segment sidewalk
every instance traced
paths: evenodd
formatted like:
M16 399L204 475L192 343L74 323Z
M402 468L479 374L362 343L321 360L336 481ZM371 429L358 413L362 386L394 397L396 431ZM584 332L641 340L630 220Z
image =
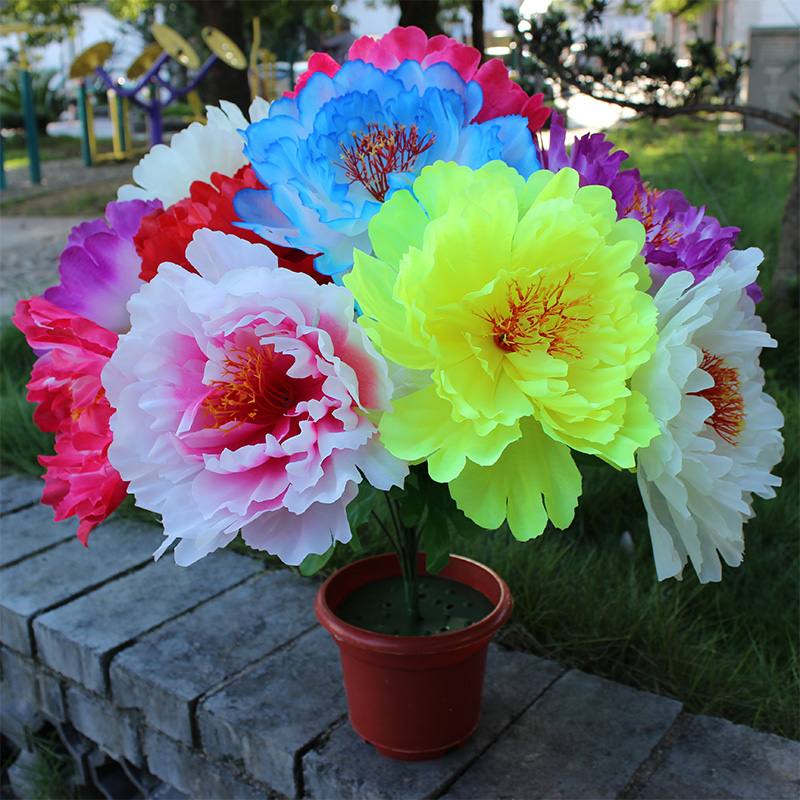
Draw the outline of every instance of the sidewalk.
M109 521L93 532L88 550L75 539L75 523L53 523L51 510L38 504L41 481L14 475L0 480L2 536L0 621L4 734L24 744L24 726L49 721L77 756L80 769L96 777L99 765L114 764L136 790L123 796L171 798L546 798L797 798L800 787L800 744L718 719L685 713L680 703L494 645L489 658L481 725L468 744L435 762L407 763L380 758L349 726L336 646L313 618L315 583L288 570L267 573L259 562L223 549L188 568L178 568L168 556L156 563L150 557L161 537L159 529L125 520Z

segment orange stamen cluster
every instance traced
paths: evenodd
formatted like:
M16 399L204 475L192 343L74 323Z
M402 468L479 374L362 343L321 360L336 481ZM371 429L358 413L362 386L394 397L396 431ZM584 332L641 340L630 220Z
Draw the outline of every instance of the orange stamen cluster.
M677 229L676 223L663 220L655 221L656 201L663 192L652 188L648 183L644 183L642 187L637 186L632 198L622 215L628 217L634 210L640 214L647 233L647 239L654 247L658 248L666 244L673 246L677 245L680 240L680 233Z
M706 421L728 443L735 446L745 426L745 413L740 381L737 369L727 365L723 358L703 350L703 357L700 368L709 373L714 380L714 385L707 389L693 393L706 399L712 404L714 411Z
M412 169L419 155L432 146L435 141L435 134L429 131L425 136L420 137L416 125L405 126L396 122L390 125L369 124L366 131L353 132L354 144L348 148L344 143L340 143L346 174L351 184L355 182L361 183L379 202L383 202L388 191L388 174L408 171Z
M571 341L572 337L586 326L588 320L574 315L571 310L588 302L588 295L569 300L563 298L564 291L575 277L570 274L565 280L545 287L541 280L523 289L516 280L509 285L507 299L507 312L502 312L495 308L491 313L479 316L490 323L495 344L505 352L517 352L534 346L542 342L546 342L548 354L581 358L581 349Z
M251 346L243 350L234 350L224 361L224 380L210 381L211 390L202 403L203 408L214 422L208 427L219 428L232 422L238 427L245 423L250 423L263 425L273 423L295 404L295 395L292 382L281 370L276 369L274 349L270 347L262 348Z

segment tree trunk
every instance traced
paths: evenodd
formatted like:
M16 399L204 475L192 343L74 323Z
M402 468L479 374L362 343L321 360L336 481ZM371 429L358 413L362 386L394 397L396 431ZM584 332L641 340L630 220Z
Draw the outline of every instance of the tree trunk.
M770 303L773 308L785 309L798 307L798 285L800 281L800 153L795 165L793 181L790 187L782 222L780 242L776 267L772 280L770 296Z
M484 23L484 0L471 0L472 38L472 46L479 50L483 61L485 46Z
M247 71L234 69L218 61L211 68L199 85L198 90L205 104L218 105L220 100L228 100L246 111L250 104L250 92L247 77ZM183 0L194 10L200 27L211 26L220 30L247 54L244 36L244 14L239 0Z
M444 33L438 22L439 0L398 0L401 13L399 23L400 27L413 26L421 28L429 38Z

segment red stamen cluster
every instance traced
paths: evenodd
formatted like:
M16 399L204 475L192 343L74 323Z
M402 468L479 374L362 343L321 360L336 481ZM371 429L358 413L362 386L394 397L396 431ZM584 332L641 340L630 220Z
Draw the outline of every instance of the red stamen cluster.
M707 389L693 393L706 399L712 404L714 411L706 421L729 444L736 446L745 426L745 417L744 402L741 392L741 385L737 369L727 365L723 358L712 354L703 349L703 357L700 368L709 373L714 380L714 385Z
M637 186L634 195L623 213L623 218L635 211L639 213L647 234L647 239L656 249L668 244L674 247L680 240L680 233L677 229L677 225L663 218L655 219L657 208L656 199L664 193L652 188L647 182L641 186Z
M346 175L351 183L360 182L379 202L383 202L388 191L388 174L411 171L419 155L431 147L435 141L435 133L429 132L420 138L417 125L406 126L396 122L390 125L369 124L366 131L353 132L354 144L349 147L340 142Z
M583 296L570 300L563 299L563 292L575 277L570 274L564 281L543 287L541 279L524 289L515 280L509 285L507 299L508 312L502 313L496 308L489 314L479 316L491 324L495 344L505 352L517 352L546 341L548 355L582 357L581 349L570 339L587 324L588 320L574 315L571 310L588 302L589 296Z
M202 403L202 407L214 421L209 427L218 429L231 422L237 423L236 428L246 423L266 425L276 422L295 404L295 392L292 382L276 363L274 351L271 347L261 348L251 346L243 350L234 350L231 356L226 357L224 369L225 380L211 381L211 390Z

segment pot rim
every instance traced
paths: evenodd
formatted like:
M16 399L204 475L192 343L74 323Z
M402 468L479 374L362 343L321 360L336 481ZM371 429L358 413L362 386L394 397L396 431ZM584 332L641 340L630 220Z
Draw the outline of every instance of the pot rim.
M345 622L335 615L335 610L347 594L363 585L382 578L400 574L400 565L394 552L355 561L338 570L326 579L318 590L315 601L315 612L320 623L336 640L356 646L363 646L367 641L372 651L406 653L410 642L415 642L414 651L420 654L434 654L471 646L489 639L506 623L513 607L511 592L503 579L486 565L463 556L451 555L448 564L437 575L465 583L480 591L495 605L487 616L470 626L461 630L423 636L409 636L375 633ZM421 574L430 574L424 569L425 553L418 553L418 566ZM344 592L337 602L330 600L331 595ZM342 585L346 581L349 585L347 591L343 591ZM469 581L466 576L471 576L474 582Z

